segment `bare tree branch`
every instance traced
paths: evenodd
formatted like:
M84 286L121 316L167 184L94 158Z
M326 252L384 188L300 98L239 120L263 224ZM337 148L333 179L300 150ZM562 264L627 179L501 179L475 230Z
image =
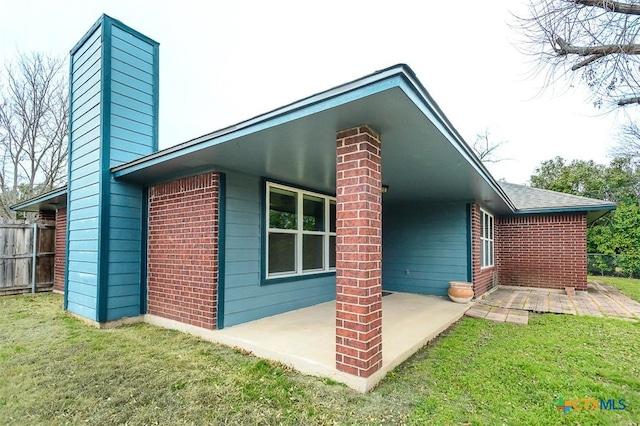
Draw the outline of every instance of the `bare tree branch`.
M635 159L636 161L640 161L640 125L634 121L631 120L622 126L618 137L618 141L616 145L610 149L611 154L616 158L626 158Z
M571 0L572 2L586 6L590 6L597 7L601 8L609 12L613 12L632 15L640 15L640 6L632 4L614 1L606 0Z
M614 107L637 104L640 97L640 0L617 1L599 0L530 0L528 13L522 16L516 16L516 29L523 35L522 49L534 59L534 72L545 74L545 87L563 84L573 88L578 80L592 91L594 106L608 105Z
M0 216L13 217L13 213L8 209L10 205L61 185L64 181L66 173L68 118L68 102L67 83L62 74L64 62L60 59L48 57L40 53L18 54L16 61L5 64L4 82L0 89L0 189L2 193L0 200Z
M478 156L481 161L485 163L497 163L508 159L502 158L496 157L497 152L502 146L506 144L506 141L501 141L496 143L490 142L490 131L486 128L482 133L478 133L472 148Z

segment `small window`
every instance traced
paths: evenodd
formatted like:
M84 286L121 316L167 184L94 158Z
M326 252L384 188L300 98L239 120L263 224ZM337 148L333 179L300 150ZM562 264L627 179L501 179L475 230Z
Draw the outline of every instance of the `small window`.
M481 209L481 266L482 268L494 266L494 217L487 212Z
M336 205L335 198L307 191L267 182L267 244L266 248L267 268L267 278L276 278L331 271L335 270L336 260L335 250L336 246Z

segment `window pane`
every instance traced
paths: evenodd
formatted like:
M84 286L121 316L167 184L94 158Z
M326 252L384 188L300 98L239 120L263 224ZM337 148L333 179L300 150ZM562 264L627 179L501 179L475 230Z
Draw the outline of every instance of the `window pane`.
M493 218L492 216L489 216L488 223L489 221L489 233L487 237L492 240L494 235L494 231Z
M481 266L487 266L488 258L488 242L487 240L483 240L482 243L482 262Z
M336 264L336 237L334 236L330 236L329 239L329 267L331 268L335 268Z
M323 267L323 241L324 237L321 235L303 235L303 270L322 269Z
M329 211L330 211L329 223L330 227L330 232L336 232L336 202L334 201L330 201Z
M487 238L488 234L488 230L487 217L486 213L483 212L482 215L482 236L483 238Z
M270 191L269 208L269 228L286 229L297 229L297 208L296 193L291 191L271 187L269 190Z
M493 249L493 242L490 241L489 243L488 252L488 261L487 266L489 266L493 265L493 254L494 256Z
M303 230L308 231L324 231L324 200L321 198L305 195L303 198Z
M268 273L295 272L295 234L269 233L269 266Z

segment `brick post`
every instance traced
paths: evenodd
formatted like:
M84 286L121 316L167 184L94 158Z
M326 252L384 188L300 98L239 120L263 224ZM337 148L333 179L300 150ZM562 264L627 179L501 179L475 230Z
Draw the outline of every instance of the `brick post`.
M62 208L56 211L55 245L54 272L54 290L63 293L66 285L65 280L66 254L66 239L67 217L66 208Z
M339 132L337 136L337 165L336 169L337 203L336 284L336 369L361 377L368 377L382 366L382 285L381 281L382 241L381 166L381 141L379 135L365 125Z

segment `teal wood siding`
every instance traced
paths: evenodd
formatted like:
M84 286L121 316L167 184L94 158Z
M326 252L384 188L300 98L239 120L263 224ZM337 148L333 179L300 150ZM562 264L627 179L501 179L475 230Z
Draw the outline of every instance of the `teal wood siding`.
M141 232L142 222L142 190L138 187L112 181L111 185L109 212L109 236L108 277L109 283L107 305L107 320L113 320L124 317L140 315L141 267L143 269Z
M151 43L114 26L111 32L111 94L110 143L111 147L110 160L110 167L114 167L152 153L157 150L157 104L158 82L154 71L157 66L158 57L157 46Z
M383 205L383 286L384 290L446 296L450 280L467 281L468 265L467 205L463 203L428 205L413 204L407 205Z
M155 152L157 148L158 78L158 44L104 14L71 53L71 97L68 218L67 277L66 306L68 310L98 322L103 322L138 315L144 310L144 301L141 297L142 279L145 259L142 254L142 234L143 188L133 185L115 181L109 172L110 168Z
M260 285L260 262L263 257L261 251L261 198L261 178L233 172L226 172L226 239L224 293L224 323L225 327L305 307L335 299L335 275L266 285Z
M102 86L101 69L102 50L101 33L98 29L71 55L71 71L70 86L71 100L70 135L68 197L67 291L66 300L68 310L93 320L97 319L96 304L97 300L98 254L98 246L100 222L100 198L98 194L100 175L100 121Z
M111 56L110 60L109 157L109 167L114 167L157 151L158 73L158 44L112 24L111 31L110 48ZM144 267L142 256L142 188L132 185L115 181L110 177L109 188L108 245L108 261L107 271L109 283L106 306L107 312L106 321L140 314L141 271Z

